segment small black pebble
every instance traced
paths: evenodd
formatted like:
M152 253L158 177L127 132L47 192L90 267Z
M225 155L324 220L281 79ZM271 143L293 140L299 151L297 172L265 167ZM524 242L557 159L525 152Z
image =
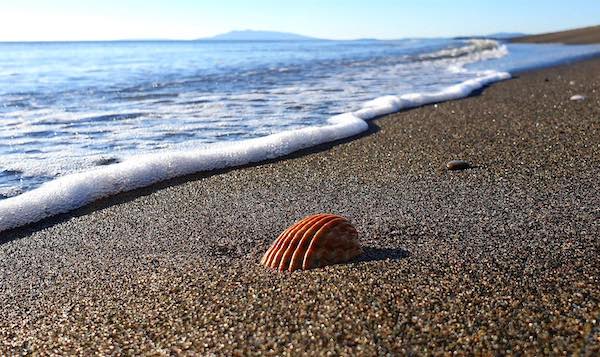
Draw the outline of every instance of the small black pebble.
M462 170L470 168L471 166L467 161L461 160L452 160L446 164L447 169L450 170Z
M102 158L93 162L97 166L103 166L112 164L120 162L120 160L116 158Z
M550 81L549 78L545 78L544 80L545 82L549 82Z

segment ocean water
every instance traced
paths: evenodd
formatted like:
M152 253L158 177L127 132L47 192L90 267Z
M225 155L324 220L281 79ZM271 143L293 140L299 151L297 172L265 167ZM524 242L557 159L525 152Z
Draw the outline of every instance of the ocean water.
M600 54L600 46L514 45L491 40L410 39L394 41L205 42L184 41L140 42L22 43L0 43L0 231L79 207L96 199L188 173L243 164L280 156L310 146L358 134L367 128L366 121L380 115L424 104L463 97L487 84L510 77L510 73Z

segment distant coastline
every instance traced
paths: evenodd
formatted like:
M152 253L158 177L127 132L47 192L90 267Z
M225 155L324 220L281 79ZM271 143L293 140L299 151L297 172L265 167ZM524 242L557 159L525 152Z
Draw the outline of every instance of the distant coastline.
M523 36L511 39L511 42L516 43L552 43L575 44L595 44L600 43L600 25L557 32Z

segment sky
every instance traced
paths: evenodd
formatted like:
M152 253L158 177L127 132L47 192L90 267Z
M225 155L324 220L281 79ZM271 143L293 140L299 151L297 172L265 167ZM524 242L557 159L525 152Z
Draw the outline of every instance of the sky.
M246 29L291 32L320 38L339 39L371 38L390 39L413 37L443 37L487 34L501 32L541 33L600 24L600 0L415 0L411 1L393 0L234 0L0 0L0 41L58 41L144 39L196 39L230 31Z

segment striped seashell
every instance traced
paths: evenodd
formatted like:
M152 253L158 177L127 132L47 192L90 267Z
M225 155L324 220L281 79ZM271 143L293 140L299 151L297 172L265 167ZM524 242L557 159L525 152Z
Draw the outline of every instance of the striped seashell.
M305 270L345 262L361 254L362 250L358 242L358 233L346 218L331 214L319 214L306 217L282 232L267 251L261 260L261 264L273 269L293 271L299 269Z

